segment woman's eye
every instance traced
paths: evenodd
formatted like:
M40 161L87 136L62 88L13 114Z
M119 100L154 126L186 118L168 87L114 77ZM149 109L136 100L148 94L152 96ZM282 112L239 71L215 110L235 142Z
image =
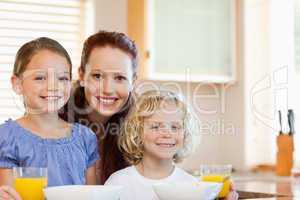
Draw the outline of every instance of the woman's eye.
M124 81L128 79L124 76L119 75L121 76L117 76L114 78L118 81Z
M63 77L59 77L59 80L62 81L69 81L71 79L69 77L65 76Z

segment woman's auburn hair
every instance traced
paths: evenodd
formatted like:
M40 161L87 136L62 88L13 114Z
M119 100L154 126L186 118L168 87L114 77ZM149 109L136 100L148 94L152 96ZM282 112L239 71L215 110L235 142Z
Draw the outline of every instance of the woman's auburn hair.
M121 127L120 134L118 138L118 146L124 157L130 164L136 165L142 160L143 156L144 148L143 143L144 119L154 114L157 110L161 108L162 104L165 103L174 102L178 108L182 110L183 116L184 142L183 148L175 154L173 159L175 163L181 162L187 156L194 150L196 141L195 140L195 136L200 134L200 130L199 121L191 108L187 103L182 96L171 91L165 90L151 90L145 92L138 96L135 103L131 108L122 126Z
M111 174L130 165L125 160L117 145L117 140L119 133L119 128L115 130L115 134L111 134L110 124L114 124L120 127L134 100L130 92L130 94L126 103L119 112L114 114L105 124L99 124L99 126L104 128L104 132L94 130L91 126L92 123L89 117L88 103L85 97L85 88L80 85L80 81L78 79L73 86L71 97L66 105L60 110L60 117L66 121L83 123L97 133L99 141L99 151L101 159L97 171L99 175L100 184L104 184ZM96 48L100 48L109 47L122 50L122 51L130 56L132 63L133 76L136 76L136 72L138 67L138 49L133 40L123 33L100 30L96 33L88 37L85 41L83 47L80 64L79 68L84 72L86 71L86 67L92 50Z

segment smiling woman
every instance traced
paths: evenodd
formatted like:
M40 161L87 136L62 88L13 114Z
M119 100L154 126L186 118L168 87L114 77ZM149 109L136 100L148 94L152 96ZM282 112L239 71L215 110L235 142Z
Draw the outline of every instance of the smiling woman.
M88 65L84 68L79 68L80 72L81 86L86 86L85 96L91 107L95 108L99 111L103 118L111 117L115 113L119 111L124 105L128 98L129 92L132 88L133 76L131 57L119 49L108 47L98 47L92 50L90 56Z
M137 49L133 41L128 38L125 34L116 32L99 31L99 32L89 37L84 44L81 60L81 64L79 68L79 79L75 84L73 88L73 94L61 114L62 118L68 121L74 121L88 126L98 135L101 159L98 168L100 182L102 185L112 173L129 165L124 159L117 146L117 136L122 122L132 104L132 89L136 78L137 62Z

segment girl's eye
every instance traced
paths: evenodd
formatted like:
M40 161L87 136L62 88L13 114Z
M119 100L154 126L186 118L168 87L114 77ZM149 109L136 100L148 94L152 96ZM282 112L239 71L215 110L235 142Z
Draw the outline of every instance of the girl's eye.
M150 129L154 131L155 131L159 130L159 126L151 126Z
M149 128L154 129L158 129L160 127L157 125L153 125Z
M180 127L176 126L171 126L171 129L175 131L181 130L180 129Z
M101 74L97 73L93 74L92 73L92 77L95 79L99 79L103 76Z
M39 80L38 81L42 80L46 80L46 77L44 76L37 76L33 79L35 80Z
M171 128L173 131L180 131L182 128L182 126L180 125L172 125Z
M151 124L150 127L151 130L158 130L160 128L159 124L155 123L153 124Z
M124 76L118 75L120 76L116 76L115 79L118 81L126 81L128 79Z

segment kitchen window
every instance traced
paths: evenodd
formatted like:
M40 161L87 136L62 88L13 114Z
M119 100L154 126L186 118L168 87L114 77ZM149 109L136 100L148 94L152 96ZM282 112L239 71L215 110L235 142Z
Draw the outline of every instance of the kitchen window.
M148 0L148 15L150 66L150 78L164 80L168 79L186 81L194 81L229 82L235 80L235 39L236 41L235 10L236 6L234 0L195 0L189 0L185 1L179 0Z
M14 60L17 50L25 43L38 37L49 37L54 39L61 43L66 49L70 55L73 63L73 71L79 65L82 42L84 38L86 25L85 20L87 17L86 9L88 9L91 3L87 0L4 0L0 0L0 123L9 118L16 118L21 116L24 112L22 99L11 90L10 78L12 74Z

